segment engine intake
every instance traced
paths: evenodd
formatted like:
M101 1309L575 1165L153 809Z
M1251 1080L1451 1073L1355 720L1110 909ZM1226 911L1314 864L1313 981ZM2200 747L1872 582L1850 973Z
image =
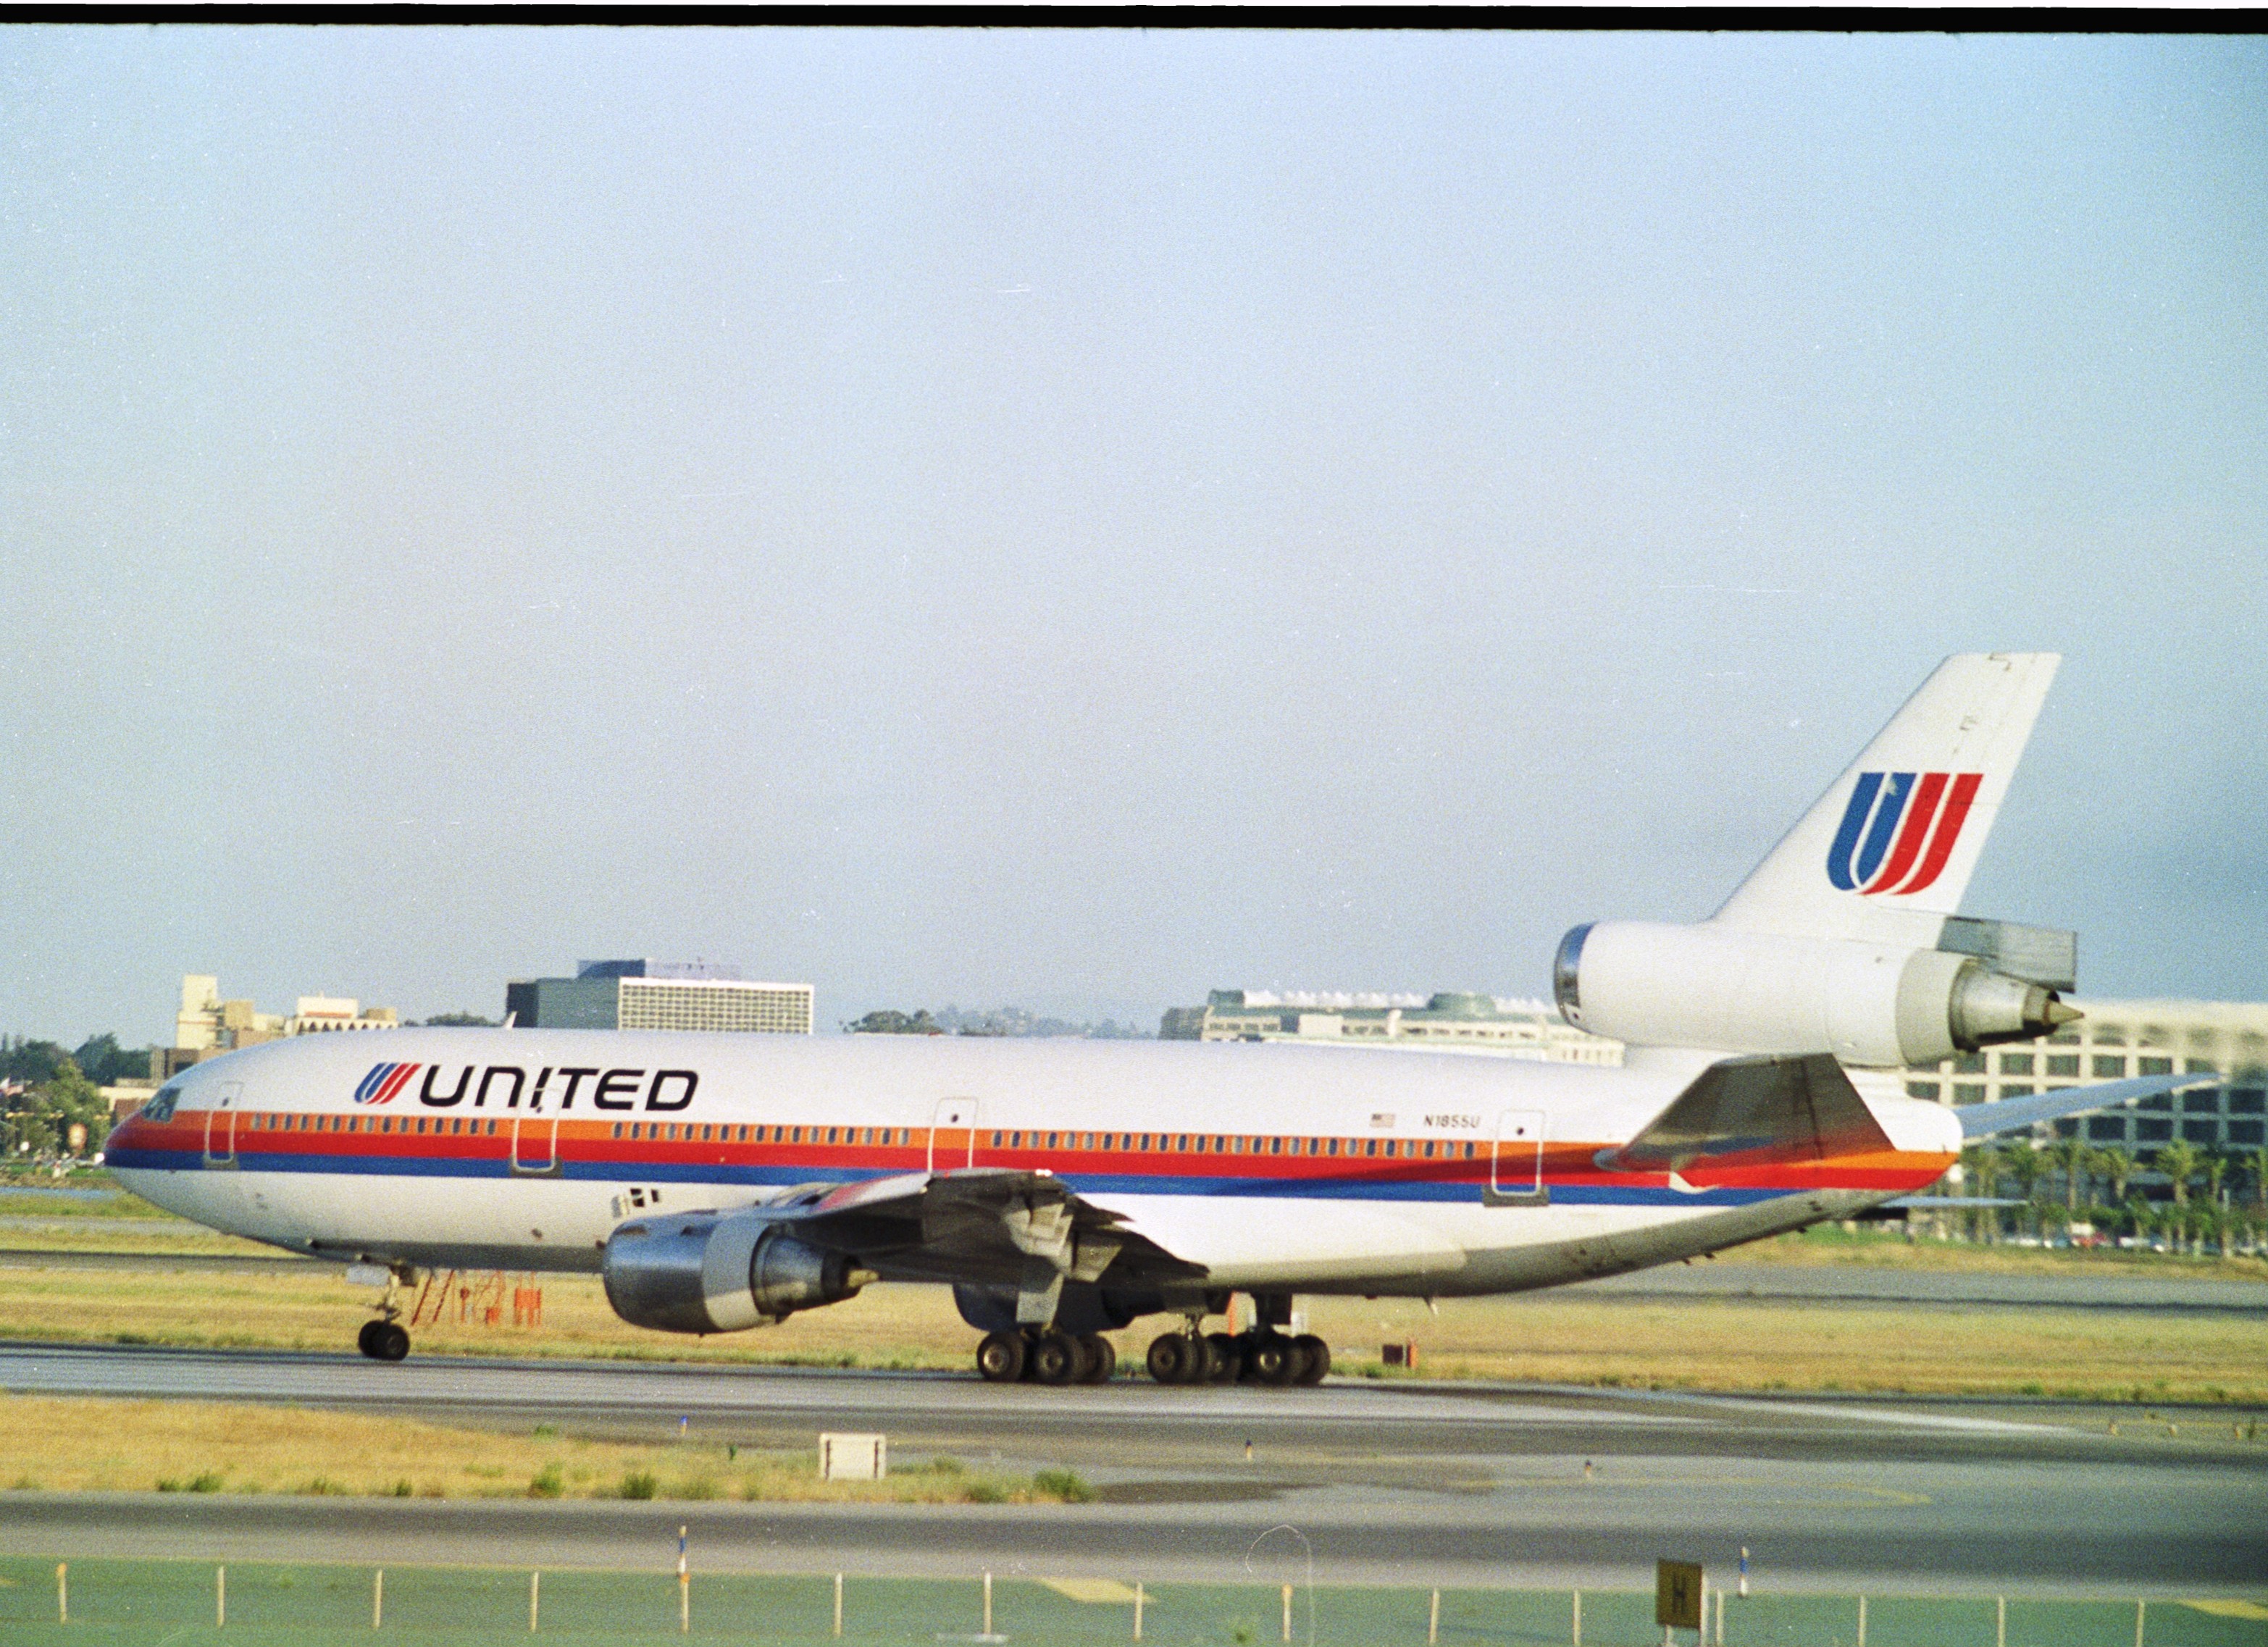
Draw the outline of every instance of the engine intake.
M637 1219L617 1227L606 1242L601 1272L608 1301L618 1315L635 1325L659 1330L703 1335L750 1328L793 1312L847 1299L878 1277L846 1256L805 1242L759 1210L725 1214L708 1212Z
M1996 970L1974 954L1844 939L1800 937L1710 925L1605 923L1575 928L1563 940L1554 963L1554 989L1562 1015L1574 1026L1641 1046L1688 1047L1754 1054L1831 1053L1845 1063L1884 1067L1927 1064L1992 1043L2036 1039L2080 1016L2047 986Z

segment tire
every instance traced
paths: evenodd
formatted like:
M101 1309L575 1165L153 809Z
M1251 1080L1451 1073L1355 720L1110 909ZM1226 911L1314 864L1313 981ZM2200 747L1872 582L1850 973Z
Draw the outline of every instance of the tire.
M985 1381L996 1383L1015 1383L1025 1374L1027 1357L1027 1341L1020 1332L996 1332L988 1335L980 1343L976 1353L976 1370Z
M1029 1352L1029 1372L1035 1382L1052 1386L1067 1386L1074 1381L1084 1366L1084 1357L1076 1341L1059 1331L1050 1330L1036 1338Z
M1089 1335L1079 1341L1086 1357L1079 1382L1087 1385L1099 1385L1108 1381L1116 1372L1116 1352L1109 1340L1099 1335Z
M378 1354L374 1342L377 1330L382 1324L379 1320L372 1320L364 1323L359 1331L357 1342L359 1351L367 1357L377 1359Z
M394 1321L381 1321L370 1324L373 1328L369 1352L374 1358L389 1363L399 1363L407 1357L410 1348L409 1334Z
M1270 1335L1255 1340L1246 1356L1253 1381L1270 1386L1282 1386L1290 1384L1296 1371L1291 1349L1291 1341L1278 1335Z
M1184 1372L1192 1359L1189 1349L1191 1341L1179 1333L1167 1333L1152 1341L1145 1358L1147 1370L1152 1379L1162 1385L1175 1385L1184 1381Z
M1306 1360L1295 1382L1300 1386L1311 1387L1320 1384L1328 1374L1330 1367L1330 1352L1327 1342L1315 1335L1303 1335L1294 1340L1295 1346L1305 1352Z
M1206 1336L1209 1353L1206 1383L1226 1384L1237 1382L1243 1371L1243 1350L1238 1338L1226 1333L1215 1333Z

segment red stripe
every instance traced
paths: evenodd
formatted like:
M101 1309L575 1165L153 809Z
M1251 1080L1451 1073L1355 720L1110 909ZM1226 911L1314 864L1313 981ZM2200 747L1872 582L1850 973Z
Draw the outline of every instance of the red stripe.
M1897 884L1913 865L1935 816L1948 774L1927 773L1922 778L1886 866L1872 884L1859 890L1869 893Z
M1961 834L1966 816L1981 785L1981 774L1962 774L1955 778L1924 864L1911 880L1896 889L1898 895L1908 895L1928 888L1940 875Z
M422 1066L416 1063L403 1063L388 1077L371 1100L374 1104L383 1104L391 1100L415 1075Z

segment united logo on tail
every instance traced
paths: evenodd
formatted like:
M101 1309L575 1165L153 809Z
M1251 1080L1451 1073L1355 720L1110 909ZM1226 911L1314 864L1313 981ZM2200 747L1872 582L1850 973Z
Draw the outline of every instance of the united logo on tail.
M413 1062L383 1062L374 1066L357 1086L352 1096L355 1103L366 1105L388 1103L406 1086L422 1066Z
M1926 889L1940 878L1955 848L1982 782L1982 773L1876 772L1860 774L1827 857L1828 876L1836 888L1866 894L1908 895Z

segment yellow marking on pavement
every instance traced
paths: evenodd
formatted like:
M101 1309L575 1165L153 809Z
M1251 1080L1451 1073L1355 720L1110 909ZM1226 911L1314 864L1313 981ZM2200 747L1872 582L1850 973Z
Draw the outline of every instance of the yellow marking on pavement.
M1902 1506L1919 1506L1932 1504L1931 1498L1925 1495L1846 1482L1828 1482L1830 1488L1867 1495Z
M1136 1592L1127 1585L1115 1580L1090 1578L1042 1579L1044 1586L1076 1602L1104 1604L1131 1604L1136 1599Z
M2268 1621L2268 1607L2244 1600L2193 1599L2183 1601L2180 1605L2213 1616L2254 1621Z

